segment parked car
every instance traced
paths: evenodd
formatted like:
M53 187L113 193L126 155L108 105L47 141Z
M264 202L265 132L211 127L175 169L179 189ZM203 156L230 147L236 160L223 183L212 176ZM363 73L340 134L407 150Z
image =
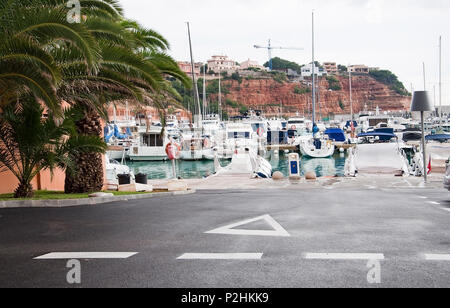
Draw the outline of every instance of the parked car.
M447 159L446 166L446 174L444 178L444 187L448 189L450 192L450 157L448 161Z

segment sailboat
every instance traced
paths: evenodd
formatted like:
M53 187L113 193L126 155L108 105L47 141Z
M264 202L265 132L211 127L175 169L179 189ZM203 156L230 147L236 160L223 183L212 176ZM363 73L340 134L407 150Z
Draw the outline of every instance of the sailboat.
M328 137L323 135L320 131L317 125L316 120L316 94L315 75L316 71L315 64L315 58L314 51L315 47L314 36L314 11L312 14L312 110L312 121L313 125L312 132L313 135L309 138L305 138L301 139L299 146L300 146L300 150L303 156L314 158L325 158L330 157L334 154L335 148L332 142Z

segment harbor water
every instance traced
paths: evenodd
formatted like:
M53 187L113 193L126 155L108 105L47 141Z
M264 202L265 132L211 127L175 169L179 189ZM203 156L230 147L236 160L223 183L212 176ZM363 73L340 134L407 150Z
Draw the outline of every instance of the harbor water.
M335 154L333 157L316 159L303 157L301 160L301 165L302 175L313 170L319 177L330 176L344 176L345 162L346 158L344 154ZM168 161L146 162L134 162L128 161L127 164L135 174L142 173L147 174L149 179L168 179L173 178L173 173L172 162ZM214 161L184 161L178 160L176 163L177 176L186 179L200 179L214 174ZM271 164L273 168L273 172L280 171L286 176L288 175L288 157L283 152L276 156L273 152L269 152L266 158ZM228 160L223 160L220 164L224 167L231 162Z

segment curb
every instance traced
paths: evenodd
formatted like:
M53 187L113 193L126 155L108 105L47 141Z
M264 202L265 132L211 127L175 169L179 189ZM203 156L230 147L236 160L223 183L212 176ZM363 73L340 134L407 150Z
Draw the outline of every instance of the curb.
M187 190L189 191L167 192L151 193L147 194L131 195L108 197L91 198L77 199L55 200L32 200L10 201L0 201L0 209L27 208L60 208L91 205L96 205L114 202L136 200L148 199L158 197L171 196L188 195L196 193L196 190Z

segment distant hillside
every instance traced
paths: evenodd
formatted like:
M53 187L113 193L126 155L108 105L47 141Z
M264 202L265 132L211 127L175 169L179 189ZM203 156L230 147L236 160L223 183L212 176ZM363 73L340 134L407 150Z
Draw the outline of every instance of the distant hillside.
M311 113L311 80L306 80L302 82L289 82L285 74L278 72L264 72L251 76L243 76L236 73L231 76L224 76L222 83L222 99L225 115L236 115L245 112L249 109L261 110L268 116L279 114L281 105L284 116L294 115L298 112L306 115ZM353 75L352 82L353 107L355 112L363 111L366 106L370 110L374 110L377 106L382 110L390 110L395 111L408 109L411 99L410 95L395 75L388 71L375 71L368 75ZM349 83L348 75L337 76L321 77L319 81L320 87L318 94L320 104L316 106L323 118L335 114L350 114ZM218 110L218 80L208 81L206 89L208 101L214 112ZM181 85L175 86L183 96L183 106L193 108L192 91L183 90ZM202 80L200 78L198 87L201 95L203 89Z

